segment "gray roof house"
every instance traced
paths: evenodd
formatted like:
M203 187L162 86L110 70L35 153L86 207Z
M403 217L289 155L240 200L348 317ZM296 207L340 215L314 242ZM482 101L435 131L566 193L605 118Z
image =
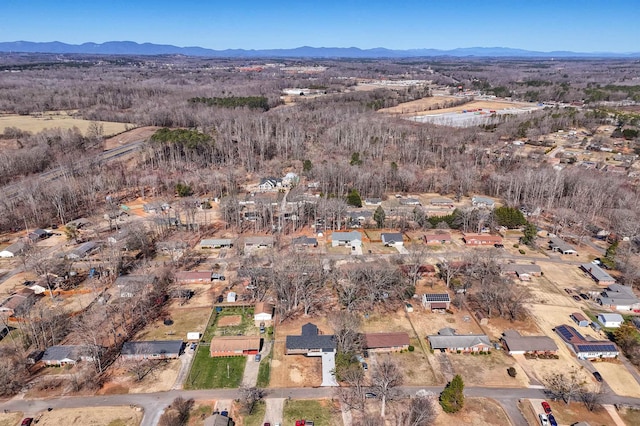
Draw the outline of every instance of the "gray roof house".
M539 265L535 264L507 264L503 266L503 271L507 274L515 274L522 281L529 281L532 276L540 276L542 271Z
M182 350L184 344L182 340L169 340L165 341L132 341L124 343L124 344L121 350L121 357L125 359L167 359L178 358Z
M93 241L88 241L81 244L69 253L67 254L67 258L72 259L78 259L83 258L99 247L97 243Z
M293 246L304 247L316 247L318 246L318 242L316 238L309 237L305 236L300 236L292 239L292 244Z
M341 246L361 246L362 242L362 234L358 231L353 231L351 232L333 232L331 235L332 247Z
M567 243L563 240L559 238L555 237L550 239L549 243L549 247L552 251L556 251L565 254L576 254L577 252L574 247Z
M421 205L421 203L419 199L413 198L401 198L399 201L400 205Z
M476 207L493 208L495 205L495 201L490 198L481 196L475 196L473 197L472 198L472 205Z
M615 279L597 265L590 263L585 263L580 265L580 268L587 273L600 285L610 285L615 283Z
M232 239L202 239L199 244L200 249L211 249L224 248L228 248L233 246Z
M510 355L530 353L556 353L558 348L553 339L547 336L523 336L518 332L514 330L506 330L503 334L502 340L506 347Z
M7 258L16 256L20 254L25 248L25 242L21 240L18 240L18 241L10 245L1 251L0 252L0 257L3 258Z
M431 347L434 351L439 350L443 352L474 352L487 351L491 350L492 345L488 336L471 334L465 335L457 335L453 329L449 328L439 330L438 335L427 336Z
M317 356L321 357L322 363L322 382L321 386L338 386L334 373L335 369L335 361L336 343L334 335L324 335L320 333L316 325L308 323L302 326L302 332L300 336L286 336L285 353L287 355L303 354L307 356Z
M40 360L46 365L60 365L75 364L81 360L91 360L93 359L89 354L88 348L84 346L72 345L55 345L57 346L52 346L46 349Z
M403 235L400 233L382 233L381 236L382 242L385 246L394 245L403 245Z
M244 238L244 245L245 249L258 248L270 248L274 247L275 241L274 237L270 236L249 236Z
M597 300L599 304L619 311L628 311L640 309L640 301L633 291L631 287L618 284L610 284Z
M365 205L374 206L381 205L382 200L380 199L382 198L365 198L364 203Z
M129 298L149 290L155 283L157 279L154 275L121 275L115 280L115 284L120 290L120 297Z

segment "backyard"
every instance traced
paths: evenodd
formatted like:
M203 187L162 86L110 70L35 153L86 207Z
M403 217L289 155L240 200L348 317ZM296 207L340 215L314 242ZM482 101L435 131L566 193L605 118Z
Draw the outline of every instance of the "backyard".
M214 311L210 318L202 339L206 342L210 342L212 337L230 335L230 336L241 335L259 335L259 330L255 325L253 317L254 311L254 307L223 307L218 311ZM221 326L220 321L225 318L230 316L237 317L241 317L240 325L231 325ZM236 324L236 321L231 321L230 324ZM221 321L224 324L228 321Z
M200 345L197 350L189 375L185 383L185 389L192 389L231 388L236 388L240 385L243 375L246 362L246 357L210 357L208 346Z
M284 424L289 425L294 425L296 420L312 420L316 426L334 426L343 424L341 414L337 407L329 400L287 400L284 406Z

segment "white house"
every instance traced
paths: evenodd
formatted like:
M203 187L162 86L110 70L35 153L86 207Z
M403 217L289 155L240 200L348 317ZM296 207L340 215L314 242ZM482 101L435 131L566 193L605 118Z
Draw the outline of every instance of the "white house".
M234 292L229 292L227 296L227 302L236 302L237 296L238 295Z
M332 243L332 247L341 246L358 247L362 245L362 234L356 230L351 232L333 232L331 236Z
M386 246L403 246L403 237L401 233L382 233L381 236L382 243Z
M272 304L265 302L260 302L255 305L254 314L254 321L257 327L261 325L259 324L271 325L273 318L273 311L274 307Z
M619 328L624 321L623 317L619 314L614 314L602 313L597 316L598 321L606 328Z

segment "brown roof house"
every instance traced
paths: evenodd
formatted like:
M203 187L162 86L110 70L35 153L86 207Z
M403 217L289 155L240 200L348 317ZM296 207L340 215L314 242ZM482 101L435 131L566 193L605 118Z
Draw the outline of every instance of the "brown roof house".
M423 238L424 238L425 244L430 245L435 245L450 244L452 240L450 233L442 233L440 234L425 234Z
M200 283L209 283L213 281L213 271L180 271L175 273L175 278L177 283L183 284Z
M35 302L35 296L33 292L29 292L31 293L15 294L4 300L0 305L0 313L7 317L12 316L17 317L21 317L25 315L31 308Z
M409 337L407 333L403 332L389 332L387 333L368 333L364 335L365 341L365 346L369 351L376 352L395 352L408 349L409 345Z
M259 353L261 346L261 337L235 336L224 336L222 337L214 337L211 339L210 350L210 356L213 357L236 356L241 356L255 354Z
M503 273L515 275L522 281L530 281L532 276L541 276L542 272L540 266L536 264L508 264L503 266Z
M265 302L256 303L254 310L254 321L256 326L260 326L262 324L266 326L272 325L273 321L273 315L274 307L271 303Z
M464 233L463 236L463 240L466 245L473 246L491 246L495 244L502 244L502 238L497 235L484 234L470 233Z
M509 355L522 354L557 354L558 348L553 339L547 336L523 336L518 332L514 330L505 330L501 339L507 348Z

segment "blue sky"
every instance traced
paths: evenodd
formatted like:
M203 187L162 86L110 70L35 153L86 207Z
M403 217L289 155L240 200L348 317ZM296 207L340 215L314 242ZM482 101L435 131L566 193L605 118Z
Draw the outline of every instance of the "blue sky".
M508 47L542 51L567 50L586 52L640 52L640 0L509 0L424 0L420 1L336 0L257 1L249 0L127 0L56 0L0 0L0 41L60 41L73 44L119 40L203 47L217 49L235 48L254 49L299 47L305 45L317 47L385 47L395 49L427 48L448 49L460 47Z

